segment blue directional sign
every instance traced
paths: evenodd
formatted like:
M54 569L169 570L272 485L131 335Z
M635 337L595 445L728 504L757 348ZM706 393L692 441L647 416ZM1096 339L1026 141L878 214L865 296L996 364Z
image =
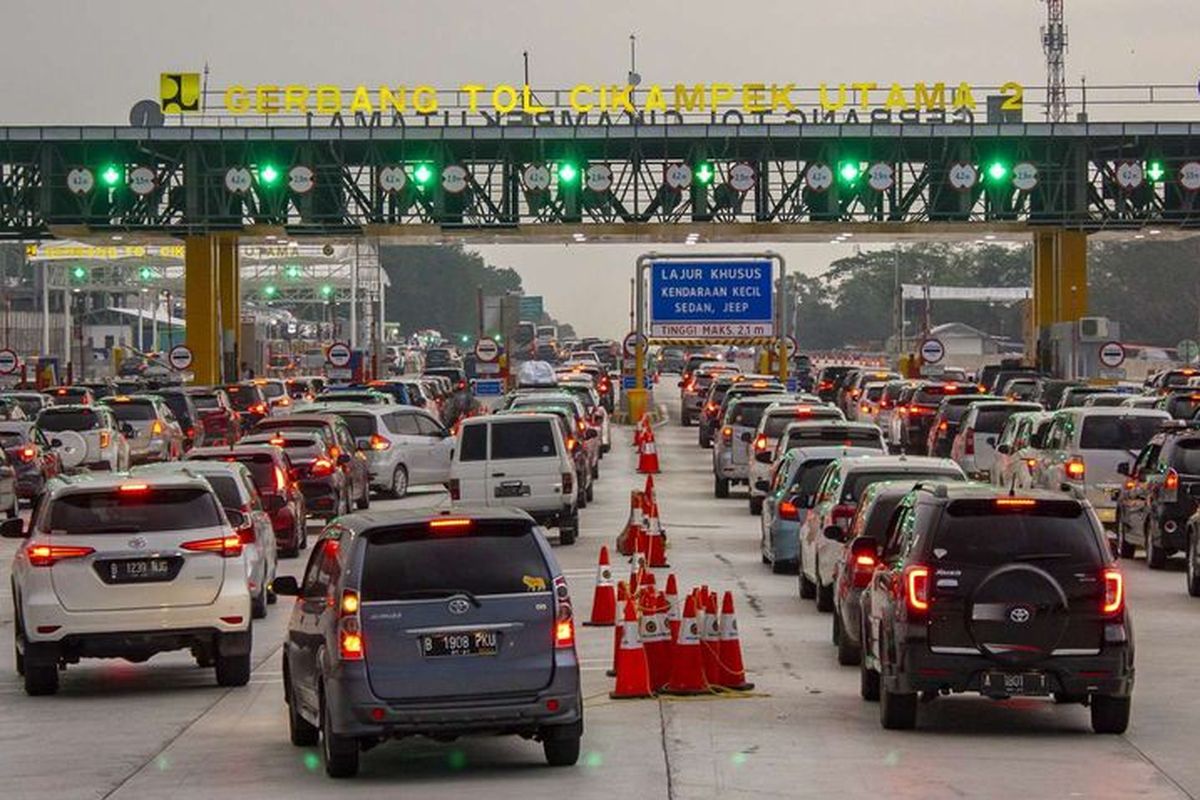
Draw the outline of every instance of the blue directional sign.
M622 390L630 390L636 388L636 376L633 374L626 374L622 376ZM649 389L653 386L653 381L648 372L643 377L643 389Z
M475 397L496 397L502 395L504 382L500 379L476 379L473 383L473 389Z
M657 261L650 264L650 335L661 337L741 337L774 335L773 280L772 261L765 259L739 259L724 261Z

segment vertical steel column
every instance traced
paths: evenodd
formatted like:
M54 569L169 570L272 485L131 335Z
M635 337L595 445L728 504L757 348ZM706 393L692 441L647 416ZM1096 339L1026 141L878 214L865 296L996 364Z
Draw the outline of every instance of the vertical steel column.
M222 235L216 238L216 257L217 295L220 306L220 333L219 338L224 380L236 380L241 377L239 373L242 356L240 349L240 328L241 324L240 301L240 274L238 252L238 237L234 235Z
M218 325L217 316L219 300L217 295L216 272L217 252L215 236L196 235L185 237L185 271L184 280L186 300L186 342L193 355L192 371L197 384L216 384L221 382L221 349L218 343Z

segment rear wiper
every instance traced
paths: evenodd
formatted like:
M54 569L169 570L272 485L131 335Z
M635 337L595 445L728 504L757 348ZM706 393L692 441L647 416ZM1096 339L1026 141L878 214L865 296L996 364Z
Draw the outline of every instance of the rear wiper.
M1051 560L1056 559L1072 558L1073 554L1069 553L1029 553L1027 554L1021 554L1013 557L1013 561Z
M88 534L128 534L139 533L141 529L133 526L109 526L111 527L90 528L85 532Z
M472 592L462 589L427 589L423 590L412 590L396 593L392 598L397 600L402 599L425 597L447 597L459 595L465 596L477 608L481 607L481 603L477 597Z

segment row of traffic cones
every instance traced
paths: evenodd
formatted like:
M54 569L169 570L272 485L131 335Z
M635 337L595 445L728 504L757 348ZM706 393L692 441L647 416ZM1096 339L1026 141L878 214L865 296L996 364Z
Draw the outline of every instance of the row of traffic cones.
M650 568L669 568L666 558L666 531L661 522L654 486L653 476L647 475L644 490L631 490L630 513L627 522L617 537L616 546L618 554L629 556L643 554Z

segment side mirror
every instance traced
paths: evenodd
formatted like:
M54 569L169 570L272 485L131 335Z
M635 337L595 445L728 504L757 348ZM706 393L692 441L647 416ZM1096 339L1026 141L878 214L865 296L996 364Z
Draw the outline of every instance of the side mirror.
M755 458L758 463L767 464L772 463L772 453L768 451L763 451L755 454Z
M681 388L685 385L685 381L684 380L680 380L679 382L678 380L677 386Z
M17 539L26 538L23 521L19 518L9 518L0 522L0 537L5 538Z
M225 515L231 526L235 529L245 527L248 521L245 514L239 510L235 509L225 508Z
M752 432L746 432L741 434L740 441L748 443L752 441L754 437Z
M1008 455L1011 454L1012 450L1011 446L1007 444L1000 444L996 446L997 452L1004 455Z
M844 541L845 532L838 525L830 525L825 527L823 533L826 539L839 542Z
M271 588L276 595L283 596L300 596L300 588L296 578L289 575L283 575L275 577L271 584Z
M763 479L758 479L755 483L755 489L762 492L768 491L770 486L769 482Z
M120 431L127 437L131 437L136 435L136 432L132 425L128 423L123 423L120 427Z
M589 427L584 434L586 439L591 440L597 438L600 434L599 430Z
M350 463L351 459L351 455L344 453L340 453L337 459L337 463L340 465L344 465Z
M1120 462L1117 466L1117 471L1119 475L1128 476L1130 473L1130 466L1129 462Z
M267 494L262 496L261 500L264 510L269 513L275 513L283 509L287 503L282 494Z
M53 448L58 448L63 446L63 441L59 438L55 437L50 440L50 446Z
M996 436L988 436L985 441L989 446L994 448L996 445Z

